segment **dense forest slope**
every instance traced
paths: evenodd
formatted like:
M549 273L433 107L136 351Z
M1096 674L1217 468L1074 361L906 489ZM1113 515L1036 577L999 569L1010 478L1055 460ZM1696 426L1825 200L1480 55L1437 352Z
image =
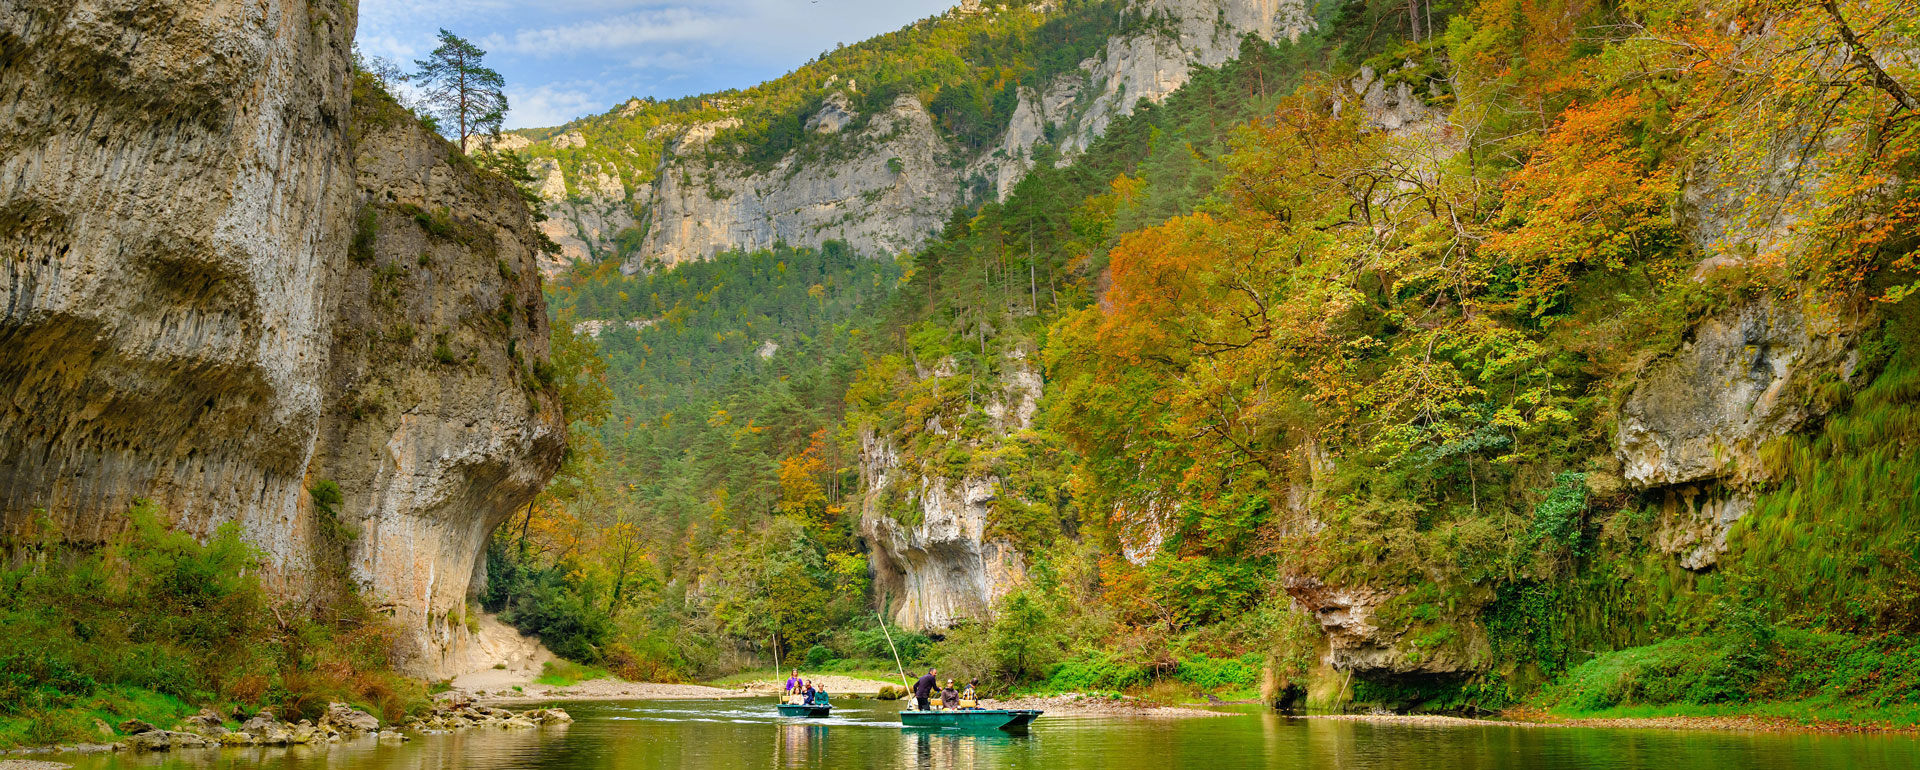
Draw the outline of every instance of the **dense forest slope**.
M1034 146L1044 141L1071 158L1142 101L1158 101L1185 82L1196 66L1216 66L1238 55L1243 37L1268 41L1295 38L1313 26L1304 6L1292 0L1058 0L1018 2L970 2L896 32L829 52L787 76L748 89L666 102L633 100L605 114L552 129L518 132L503 143L531 157L550 218L543 226L564 247L567 260L621 257L630 273L652 262L673 264L731 249L767 248L778 242L815 247L837 239L866 254L890 254L919 245L944 222L954 205L1003 197L1032 163Z
M795 308L706 291L782 254L741 254L707 272L621 276L622 253L568 271L553 297L562 311L639 326L599 326L642 355L609 368L616 403L631 372L647 371L649 391L756 353L761 319L783 313L835 359L773 371L730 368L731 401L686 401L669 421L711 445L671 478L682 513L661 524L654 492L625 497L647 537L646 585L630 611L610 602L600 637L637 669L702 670L772 646L821 659L883 655L845 594L863 588L889 620L942 638L920 655L1001 685L1117 689L1161 681L1266 688L1278 700L1427 708L1500 708L1534 696L1574 707L1798 700L1911 710L1919 544L1913 409L1915 99L1909 3L1679 5L1493 1L1433 6L1354 1L1322 7L1300 39L1250 36L1218 67L1193 67L1180 87L1087 135L1047 131L1027 149L1028 170L996 195L962 196L937 235L909 254L887 300L788 282ZM548 541L523 570L607 563L601 550ZM659 421L604 426L607 443L664 437ZM694 310L716 321L704 342L658 320ZM706 652L672 659L655 654L668 627ZM585 476L647 480L614 452ZM543 590L584 595L606 590L590 570ZM685 275L698 292L669 304L650 292ZM598 506L554 499L553 517Z
M512 183L480 171L350 67L353 4L294 2L230 6L160 2L139 13L110 13L87 3L13 3L0 13L0 117L0 243L9 256L0 266L0 389L0 509L12 553L64 539L93 544L122 535L136 500L151 500L176 527L207 539L229 521L260 551L281 596L309 606L355 586L405 628L405 643L390 653L424 676L458 669L469 597L488 532L542 489L561 461L565 437L547 354L548 337L530 212Z

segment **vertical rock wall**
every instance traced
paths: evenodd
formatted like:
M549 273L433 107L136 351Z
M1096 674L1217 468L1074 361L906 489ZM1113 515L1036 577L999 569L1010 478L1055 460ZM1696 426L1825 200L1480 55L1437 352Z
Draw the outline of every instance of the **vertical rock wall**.
M70 537L102 537L124 522L116 513L135 497L150 497L197 531L238 519L278 565L304 567L305 473L324 402L320 382L329 346L325 290L329 263L344 252L353 181L348 146L348 48L355 24L352 6L294 0L224 3L49 0L0 4L0 271L0 510L8 530L19 530L41 510Z
M485 582L483 548L491 531L535 496L557 470L564 451L564 427L554 391L543 382L549 335L531 214L509 182L477 172L450 142L427 130L378 93L361 92L355 104L356 213L354 239L329 288L334 321L325 391L329 400L311 475L338 482L345 499L340 511L351 541L328 544L345 552L349 576L394 613L422 653L411 664L420 675L442 678L462 673L465 654L475 640L466 625L469 592Z
M486 177L390 103L354 104L348 52L355 24L353 3L300 0L204 3L175 0L45 0L0 3L0 528L15 534L49 523L72 540L100 539L121 529L132 500L152 498L186 530L203 534L231 520L267 555L272 583L292 599L348 578L413 633L410 660L419 673L442 674L463 644L465 606L487 532L544 485L559 463L564 433L552 389L542 382L547 334L527 209L509 185ZM346 500L332 512L317 509L309 490L325 479L339 483Z
M1026 581L1026 559L1008 539L991 531L991 507L1001 491L998 477L948 478L933 467L903 467L899 454L885 436L864 435L860 460L863 493L860 535L871 549L876 595L902 627L919 630L947 628L963 620L987 618L999 599ZM1022 352L1008 354L998 395L982 409L991 422L993 435L1006 436L1031 428L1042 389L1041 377ZM950 360L920 374L924 378L952 377ZM946 433L937 417L930 419L926 430L936 434Z

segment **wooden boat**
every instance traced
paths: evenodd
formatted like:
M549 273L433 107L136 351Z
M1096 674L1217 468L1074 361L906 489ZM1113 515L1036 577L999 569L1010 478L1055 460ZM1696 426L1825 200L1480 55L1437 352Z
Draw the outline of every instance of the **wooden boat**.
M952 730L999 730L1009 732L1025 732L1029 724L1042 714L1042 710L1020 709L959 709L955 710L933 710L929 711L907 710L901 712L902 724L907 727Z
M830 704L822 703L781 703L777 705L779 715L790 717L824 717L829 715L832 708Z

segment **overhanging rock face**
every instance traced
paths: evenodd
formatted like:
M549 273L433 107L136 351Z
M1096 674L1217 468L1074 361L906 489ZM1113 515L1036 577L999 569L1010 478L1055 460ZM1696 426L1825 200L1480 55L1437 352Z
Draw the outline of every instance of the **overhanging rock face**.
M1754 488L1770 476L1760 449L1768 442L1795 430L1818 415L1818 401L1808 398L1810 388L1823 376L1850 377L1858 321L1853 314L1766 296L1707 317L1693 328L1690 340L1676 352L1647 366L1621 410L1614 446L1626 480L1639 489L1665 490L1658 545L1693 570L1710 569L1727 549L1727 533L1752 507Z
M234 521L267 556L271 584L296 598L343 574L412 633L412 666L430 675L462 644L466 601L486 532L539 489L558 466L565 433L551 389L532 374L548 355L530 220L512 188L480 176L404 114L387 114L374 126L352 100L349 48L355 24L352 4L275 0L252 3L86 0L0 4L0 254L0 419L0 527L15 534L50 525L72 540L97 540L118 532L134 499L152 499L185 530L202 534ZM324 479L339 482L346 499L333 514L352 536L325 525L308 491ZM428 212L453 225L457 238L430 237L412 211ZM358 240L364 202L377 200L370 233ZM456 353L450 362L431 355L440 343Z

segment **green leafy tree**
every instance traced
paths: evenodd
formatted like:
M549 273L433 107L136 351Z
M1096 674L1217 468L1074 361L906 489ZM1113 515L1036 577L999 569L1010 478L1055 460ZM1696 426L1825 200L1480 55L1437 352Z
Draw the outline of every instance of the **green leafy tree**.
M504 93L504 80L498 72L483 65L485 51L443 28L439 32L440 45L425 59L416 61L417 71L412 78L423 86L422 106L445 126L453 128L463 153L467 151L469 138L480 134L497 135L508 108L508 100Z

